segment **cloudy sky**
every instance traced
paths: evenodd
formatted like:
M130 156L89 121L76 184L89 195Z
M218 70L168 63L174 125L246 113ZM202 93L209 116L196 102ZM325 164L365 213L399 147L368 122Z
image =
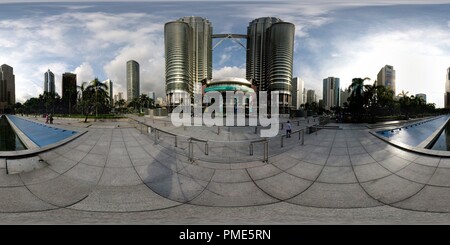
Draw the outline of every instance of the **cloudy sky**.
M411 94L424 93L428 96L427 100L442 108L446 70L450 65L450 1L444 1L325 1L295 1L287 2L263 1L229 2L214 1L180 2L173 1L157 2L146 1L136 2L89 2L85 1L67 2L54 1L43 3L31 0L20 3L0 0L0 64L13 65L16 78L17 100L22 103L28 98L38 96L43 90L44 72L49 68L56 74L56 92L61 93L61 74L68 71L77 73L79 84L97 77L101 80L110 79L114 82L114 93L126 91L125 77L127 60L134 59L140 63L141 73L141 93L156 91L158 97L164 97L164 44L163 29L164 23L185 16L201 16L211 20L215 33L234 33L245 34L248 23L258 17L274 16L296 24L294 64L294 76L298 76L305 80L307 89L314 89L321 97L323 77L333 76L341 78L341 87L348 86L354 77L370 77L373 81L381 67L387 64L394 66L397 74L397 93L406 90ZM226 40L214 50L213 77L232 76L245 76L245 50L233 41Z

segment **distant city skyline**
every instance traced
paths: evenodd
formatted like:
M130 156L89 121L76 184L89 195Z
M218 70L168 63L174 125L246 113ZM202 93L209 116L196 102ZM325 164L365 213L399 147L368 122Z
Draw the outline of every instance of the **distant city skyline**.
M338 3L328 1L272 2L262 1L240 2L142 2L130 4L125 2L103 3L94 2L74 3L2 3L0 10L0 63L13 66L16 77L17 102L22 102L31 97L35 97L44 91L42 76L49 68L55 75L55 91L61 91L61 74L67 71L77 73L77 82L89 81L97 77L101 80L110 79L114 82L114 91L126 92L126 61L133 59L140 63L141 72L140 91L155 91L158 97L164 95L164 23L185 16L203 16L213 23L222 23L214 26L214 33L247 33L246 27L253 19L268 16L275 16L296 25L293 77L301 77L305 82L305 88L310 88L322 95L322 79L331 74L340 78L341 88L348 87L353 77L370 77L373 84L381 67L388 64L396 69L396 94L403 90L410 94L425 93L429 103L436 103L438 107L443 107L446 82L444 75L450 65L450 16L450 4L431 4L427 1L415 1L418 5L406 4L400 1L360 2L343 0ZM228 40L214 49L213 68L213 77L236 76L245 78L245 50L233 41Z

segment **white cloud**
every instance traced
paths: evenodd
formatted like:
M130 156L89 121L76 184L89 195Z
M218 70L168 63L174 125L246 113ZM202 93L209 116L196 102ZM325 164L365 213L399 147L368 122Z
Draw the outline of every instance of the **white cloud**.
M214 69L213 72L213 78L218 79L228 77L232 77L245 78L245 72L246 74L245 68L241 67L233 66L226 66L219 69Z
M92 81L95 77L94 71L92 67L89 63L85 62L84 61L81 65L76 68L73 72L74 73L77 75L77 84L81 84L84 82L88 82ZM101 80L103 79L98 79Z

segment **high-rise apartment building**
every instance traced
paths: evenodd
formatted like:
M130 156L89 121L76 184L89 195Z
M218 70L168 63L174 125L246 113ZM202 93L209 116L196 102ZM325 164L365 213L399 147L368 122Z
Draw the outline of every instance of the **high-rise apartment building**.
M139 63L133 60L129 60L131 61L127 61L126 67L127 75L127 101L130 102L135 98L139 98L140 92L140 80L139 67Z
M246 79L251 81L257 87L259 91L279 91L280 113L288 113L291 105L292 77L293 54L295 27L292 23L284 22L281 19L273 17L264 17L253 20L249 25L247 29L247 34L248 38L247 42L246 73Z
M53 73L48 68L48 70L44 75L44 92L49 92L54 94L56 92L55 89L55 77Z
M394 97L396 94L395 84L396 76L395 71L393 68L393 66L387 65L380 69L380 71L377 76L377 85L380 85L391 88L394 92Z
M316 102L315 90L307 90L307 98L306 103L310 104L314 102Z
M211 24L208 20L201 17L190 16L181 18L176 21L166 23L164 31L165 39L166 93L166 97L170 109L176 105L185 102L190 103L194 93L201 93L201 84L207 80L212 79L212 33L213 29Z
M340 107L344 107L344 103L346 103L351 94L349 90L350 89L341 89L340 92L339 105Z
M13 67L10 66L6 64L4 64L0 66L0 110L3 111L6 109L11 108L15 105L16 101L15 92L15 76L13 72Z
M304 87L304 81L298 77L294 77L292 80L292 105L294 110L296 110L300 109L301 105L305 103L304 99L303 101L304 95L305 94L303 94L305 90Z
M76 105L77 99L77 78L76 74L67 72L63 74L62 75L62 98L65 108L66 111L70 113L73 106Z
M107 87L106 92L110 101L110 105L113 106L114 106L113 89L113 82L109 79L108 79L104 81L104 83Z
M338 78L333 77L330 77L323 79L323 100L325 110L329 110L333 107L339 106L340 104L340 79Z

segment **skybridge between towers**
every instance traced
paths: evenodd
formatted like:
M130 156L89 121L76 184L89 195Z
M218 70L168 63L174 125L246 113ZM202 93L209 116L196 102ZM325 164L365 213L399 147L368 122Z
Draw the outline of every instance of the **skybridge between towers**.
M225 40L228 39L230 39L238 44L246 50L246 45L245 45L238 39L248 39L248 35L242 34L212 34L211 36L212 38L223 39L213 46L213 50Z

